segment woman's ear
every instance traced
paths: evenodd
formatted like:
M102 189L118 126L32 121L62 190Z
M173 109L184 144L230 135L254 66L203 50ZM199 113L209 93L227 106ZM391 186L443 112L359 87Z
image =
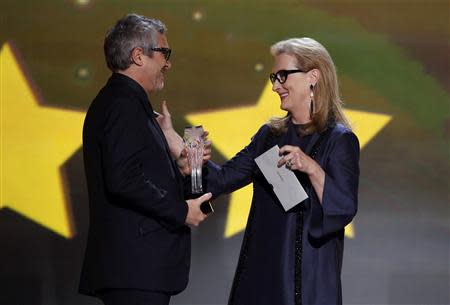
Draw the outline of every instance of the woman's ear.
M321 74L319 70L317 69L313 69L309 71L310 75L310 83L314 86L316 85L321 76Z

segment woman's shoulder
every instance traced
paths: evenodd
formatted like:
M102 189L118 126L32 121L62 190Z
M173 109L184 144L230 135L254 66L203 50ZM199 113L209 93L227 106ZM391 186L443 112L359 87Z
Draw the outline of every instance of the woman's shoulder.
M272 130L268 124L263 124L253 136L251 139L250 147L252 147L258 152L262 152L268 149L274 145L276 144L277 137L272 131Z
M336 142L342 142L340 141L357 143L359 146L359 141L356 135L352 130L352 129L340 123L337 123L332 126L330 126L330 135L329 137L331 141Z
M356 137L356 136L352 130L352 129L340 123L337 123L329 127L330 131L330 133L332 136L339 137L347 134L348 135L352 135Z
M253 137L253 138L257 139L260 138L264 138L268 136L273 135L273 133L271 127L266 123L267 124L263 124L258 130Z

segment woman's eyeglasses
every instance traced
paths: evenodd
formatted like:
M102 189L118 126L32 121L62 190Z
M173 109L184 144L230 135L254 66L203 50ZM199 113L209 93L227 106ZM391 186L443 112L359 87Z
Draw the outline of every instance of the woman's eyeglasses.
M275 73L271 73L269 76L269 78L272 84L274 84L276 80L281 84L285 83L287 79L289 74L302 72L303 74L305 71L297 69L298 70L280 70Z
M156 48L151 48L150 50L158 52L161 52L165 58L166 61L168 61L171 55L171 49L169 48L163 47L160 47Z

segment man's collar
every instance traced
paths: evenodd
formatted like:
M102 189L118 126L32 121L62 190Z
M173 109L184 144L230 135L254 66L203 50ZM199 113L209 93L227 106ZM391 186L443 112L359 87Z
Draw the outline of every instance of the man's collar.
M141 102L148 113L149 115L154 116L153 109L146 92L142 86L136 81L130 77L124 74L115 72L116 73L113 73L109 80L111 82L119 82L124 85L128 87L134 92Z
M125 83L135 91L138 95L143 97L146 99L148 98L147 94L143 87L136 81L132 78L124 74L118 72L114 72L111 77L110 80L115 81L119 81Z

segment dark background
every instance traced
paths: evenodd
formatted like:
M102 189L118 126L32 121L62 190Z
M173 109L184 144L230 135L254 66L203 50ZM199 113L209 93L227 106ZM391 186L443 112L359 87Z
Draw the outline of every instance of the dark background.
M166 89L151 99L156 106L163 99L169 100L177 130L188 124L184 116L189 113L255 104L270 73L272 61L269 48L272 43L290 37L312 37L323 43L330 52L338 68L341 89L347 108L389 114L393 120L362 150L359 212L353 223L357 236L346 241L343 275L344 303L349 304L449 304L449 89L449 1L432 0L298 1L232 0L176 1L105 0L25 1L0 0L0 45L12 42L36 90L48 107L86 111L90 102L109 76L103 60L102 45L105 32L116 20L130 11L163 20L169 28L168 39L173 50L172 69L167 76ZM76 233L72 238L65 238L9 208L0 209L0 304L40 305L67 304L99 304L97 300L77 294L78 281L84 250L88 222L87 195L80 147L63 165L68 200ZM198 229L194 229L191 279L187 290L173 299L174 304L226 304L243 234L224 238L229 196L225 196L215 202L216 213ZM221 163L226 159L215 149L214 161ZM25 192L34 185L23 185ZM2 105L13 102L1 99Z

